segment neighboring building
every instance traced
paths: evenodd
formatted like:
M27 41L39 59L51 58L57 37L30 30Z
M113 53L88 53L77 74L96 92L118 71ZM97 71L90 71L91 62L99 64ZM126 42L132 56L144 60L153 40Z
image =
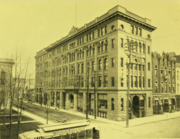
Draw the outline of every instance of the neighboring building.
M180 110L180 55L177 55L176 58L176 109L179 110Z
M47 104L48 98L51 103L51 106L55 106L61 109L73 109L76 111L86 112L86 104L89 103L90 115L94 114L94 89L94 85L96 86L98 106L96 107L98 116L101 117L113 120L125 120L126 116L127 88L127 79L128 75L126 63L127 56L124 50L126 41L132 41L136 43L136 48L131 56L130 99L130 118L149 116L153 115L152 98L152 75L151 52L151 34L156 28L151 25L151 20L139 16L131 12L120 6L115 6L106 13L80 28L72 27L68 35L62 38L49 46L38 52L35 57L36 61L36 90L37 94L36 97L39 103ZM87 87L88 69L89 66L89 102L86 102ZM98 71L98 77L94 78L94 71Z
M164 53L163 51L162 55L158 54L157 52L153 52L152 55L152 76L153 96L153 110L154 114L160 114L164 112L170 112L175 110L176 100L176 62L175 53Z
M1 58L0 59L0 109L4 109L6 107L7 112L5 113L9 112L10 101L11 99L10 91L10 87L12 83L12 71L14 63L14 60L13 59Z

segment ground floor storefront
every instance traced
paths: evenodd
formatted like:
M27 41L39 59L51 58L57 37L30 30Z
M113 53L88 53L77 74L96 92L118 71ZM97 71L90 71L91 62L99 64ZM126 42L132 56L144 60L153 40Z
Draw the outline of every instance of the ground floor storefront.
M158 95L153 95L153 114L163 114L165 112L175 112L177 109L178 107L178 110L180 105L179 104L180 97L178 97L174 94L160 94Z
M62 109L71 110L79 112L86 113L87 107L88 109L88 114L93 116L96 114L97 117L100 117L112 120L119 121L124 120L126 119L127 111L127 91L107 90L98 90L95 97L94 93L94 89L89 89L89 93L88 100L87 99L87 91L86 89L82 90L75 90L71 89L61 90L56 89L58 90L47 90L43 92L37 92L37 94L36 98L38 102L38 103L46 105L53 106L57 107L57 109ZM131 91L129 97L129 119L139 118L153 115L152 104L152 95L151 91Z

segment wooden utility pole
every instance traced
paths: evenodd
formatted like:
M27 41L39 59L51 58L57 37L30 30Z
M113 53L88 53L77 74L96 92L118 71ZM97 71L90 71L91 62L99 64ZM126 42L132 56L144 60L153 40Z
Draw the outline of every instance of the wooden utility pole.
M136 46L136 43L132 41L127 40L126 46L127 44L127 46L123 48L127 48L125 51L129 52L127 53L128 59L127 66L128 64L128 77L127 81L128 79L127 90L127 104L126 107L127 105L126 109L127 109L126 113L127 111L126 116L126 127L129 127L129 99L130 85L130 72L131 58L132 53L136 48L133 47Z
M89 105L89 67L87 67L87 73L88 71L87 78L87 90L86 103L86 119L88 119Z

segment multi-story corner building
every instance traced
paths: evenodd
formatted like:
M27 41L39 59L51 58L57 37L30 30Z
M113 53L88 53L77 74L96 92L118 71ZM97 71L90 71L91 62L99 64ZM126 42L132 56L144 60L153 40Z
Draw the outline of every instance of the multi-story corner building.
M180 110L180 86L179 88L180 84L180 55L177 55L176 58L176 109L179 110Z
M152 81L151 42L152 44L151 34L156 28L151 25L151 20L139 16L118 5L111 9L106 13L80 28L72 27L68 35L62 38L49 46L38 52L35 57L36 61L36 82L37 100L41 103L47 104L48 100L50 101L52 106L56 106L62 109L73 109L76 111L86 112L86 105L89 104L89 113L93 115L95 110L97 110L97 116L114 120L123 120L126 118L127 86L127 79L128 75L127 64L127 54L125 53L126 43L131 41L135 44L133 52L131 56L130 83L130 94L129 98L130 102L130 117L132 118L136 117L149 116L153 115L152 98ZM89 93L89 100L86 100L87 90L87 86ZM97 104L94 109L94 99L97 100ZM97 96L94 98L94 85Z
M175 110L176 98L176 62L175 53L167 53L163 52L162 55L158 54L157 52L153 52L152 55L152 77L153 95L153 110L154 114L159 114L165 112L170 112L174 110Z
M6 107L6 115L9 111L10 101L11 100L10 89L12 87L10 87L12 83L12 69L14 64L14 60L12 59L4 58L0 58L0 109L5 109Z

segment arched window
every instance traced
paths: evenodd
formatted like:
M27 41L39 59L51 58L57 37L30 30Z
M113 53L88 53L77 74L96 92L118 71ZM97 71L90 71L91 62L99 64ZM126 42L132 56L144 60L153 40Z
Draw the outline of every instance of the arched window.
M122 97L121 99L121 111L125 110L124 109L124 101Z
M103 52L103 47L104 43L102 41L101 46L101 52Z
M99 70L103 69L102 68L102 60L100 58L99 63Z
M111 110L114 110L114 98L112 98L111 101Z
M108 68L108 60L109 59L105 58L104 63L104 70L107 70Z

